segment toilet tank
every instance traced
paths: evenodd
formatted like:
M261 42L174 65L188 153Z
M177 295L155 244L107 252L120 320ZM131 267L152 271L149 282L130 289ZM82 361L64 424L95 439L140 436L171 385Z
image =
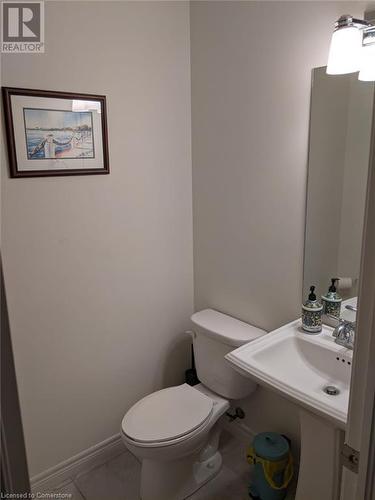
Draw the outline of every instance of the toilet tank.
M206 309L192 315L191 319L193 326L193 347L198 378L204 385L216 393L228 399L242 399L254 392L257 384L252 380L235 371L224 356L238 347L254 340L268 332L212 309Z

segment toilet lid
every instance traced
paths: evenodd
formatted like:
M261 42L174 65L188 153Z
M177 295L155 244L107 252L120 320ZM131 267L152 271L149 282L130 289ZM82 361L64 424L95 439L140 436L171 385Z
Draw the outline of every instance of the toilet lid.
M175 439L191 432L202 425L211 416L213 405L213 400L197 390L186 384L161 390L143 398L132 407L126 414L122 422L122 431L133 440L144 442L160 442Z

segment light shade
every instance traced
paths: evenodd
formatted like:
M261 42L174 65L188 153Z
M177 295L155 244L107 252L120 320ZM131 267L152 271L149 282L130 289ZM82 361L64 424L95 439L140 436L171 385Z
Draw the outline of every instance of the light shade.
M363 46L361 50L360 65L360 70L358 78L362 81L375 81L375 43Z
M359 71L360 67L360 56L362 45L362 32L356 26L340 27L333 33L330 48L327 69L327 74L345 74Z

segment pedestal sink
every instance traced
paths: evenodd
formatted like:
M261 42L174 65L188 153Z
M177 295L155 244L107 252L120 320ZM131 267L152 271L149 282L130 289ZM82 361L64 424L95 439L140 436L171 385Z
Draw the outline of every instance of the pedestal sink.
M227 354L226 358L240 373L255 379L258 383L278 392L285 397L300 405L301 445L300 467L297 490L296 500L330 500L339 498L340 475L339 458L339 451L343 440L348 408L352 359L352 351L336 344L332 335L333 328L324 325L321 334L309 335L303 332L299 319Z

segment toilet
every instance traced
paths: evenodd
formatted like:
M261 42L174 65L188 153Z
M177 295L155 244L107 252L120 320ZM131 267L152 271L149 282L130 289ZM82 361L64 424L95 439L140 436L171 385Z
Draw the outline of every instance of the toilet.
M229 409L231 400L245 398L257 389L255 383L234 370L224 358L227 353L244 344L264 335L265 331L214 310L208 309L195 313L191 318L193 326L192 338L197 372L200 384L193 386L185 384L160 390L145 397L132 406L123 418L121 429L122 438L128 449L142 462L141 477L141 500L182 500L187 498L212 478L220 471L222 460L219 450L220 427L217 422Z

